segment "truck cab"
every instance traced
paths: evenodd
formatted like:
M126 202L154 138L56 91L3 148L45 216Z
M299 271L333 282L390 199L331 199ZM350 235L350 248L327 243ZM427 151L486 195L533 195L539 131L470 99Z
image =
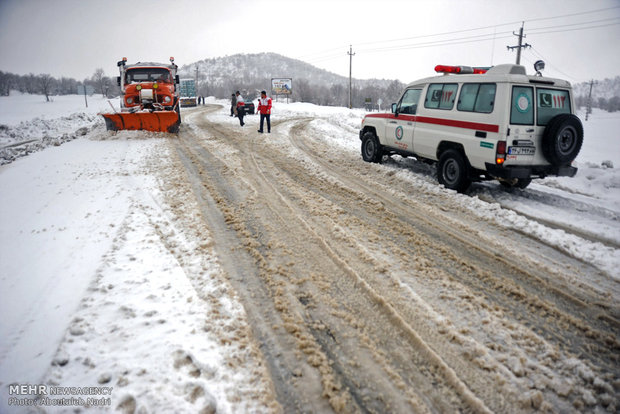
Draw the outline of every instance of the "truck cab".
M151 62L139 62L128 66L125 58L117 63L121 71L118 79L118 83L121 88L122 95L121 100L121 111L126 112L131 112L144 109L173 111L180 96L177 90L178 78L176 74L177 67L172 57L170 65Z

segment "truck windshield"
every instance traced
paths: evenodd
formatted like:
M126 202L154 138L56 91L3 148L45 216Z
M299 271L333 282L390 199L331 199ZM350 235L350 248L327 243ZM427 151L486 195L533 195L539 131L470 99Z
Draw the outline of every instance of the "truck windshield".
M157 81L170 83L170 73L167 69L161 68L136 68L127 70L126 77L127 83L148 82L152 82Z

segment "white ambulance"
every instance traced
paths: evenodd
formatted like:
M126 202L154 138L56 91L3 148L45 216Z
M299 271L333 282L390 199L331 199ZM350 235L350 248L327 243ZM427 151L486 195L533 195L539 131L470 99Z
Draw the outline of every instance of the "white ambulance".
M526 188L533 178L543 178L547 176L575 176L577 169L570 164L578 156L583 140L583 127L578 117L574 115L574 102L570 83L565 80L543 77L540 72L545 63L540 61L535 64L536 75L527 75L524 66L509 64L498 65L490 68L437 65L434 70L444 75L419 80L408 85L399 102L392 105L392 112L365 115L360 132L362 158L368 162L381 162L384 155L398 154L405 157L412 156L422 161L437 163L438 181L448 188L464 192L473 181L498 179L504 186Z

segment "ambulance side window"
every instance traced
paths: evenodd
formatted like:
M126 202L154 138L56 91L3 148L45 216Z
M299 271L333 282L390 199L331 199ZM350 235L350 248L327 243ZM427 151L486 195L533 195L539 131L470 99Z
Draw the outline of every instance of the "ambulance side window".
M405 114L409 114L413 115L416 114L417 110L418 101L421 94L421 89L408 89L404 94L401 100L400 104L399 113Z
M436 109L444 109L449 110L453 108L458 86L458 84L430 84L427 93L425 101L425 108Z
M489 113L493 112L496 89L496 85L494 84L469 83L462 86L458 102L457 109L460 111L464 111L485 113Z
M512 92L511 113L510 124L527 125L533 125L534 121L534 104L533 87L513 86Z

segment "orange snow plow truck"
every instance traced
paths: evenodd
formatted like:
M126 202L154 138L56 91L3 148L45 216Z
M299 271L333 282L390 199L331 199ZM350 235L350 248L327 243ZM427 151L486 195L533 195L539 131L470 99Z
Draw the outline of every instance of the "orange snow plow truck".
M177 133L181 122L179 103L179 78L176 73L178 67L174 62L174 58L170 57L170 65L165 64L148 62L140 62L130 65L126 65L127 57L117 63L121 75L116 79L121 90L121 108L120 112L101 114L105 120L107 130L141 130Z

